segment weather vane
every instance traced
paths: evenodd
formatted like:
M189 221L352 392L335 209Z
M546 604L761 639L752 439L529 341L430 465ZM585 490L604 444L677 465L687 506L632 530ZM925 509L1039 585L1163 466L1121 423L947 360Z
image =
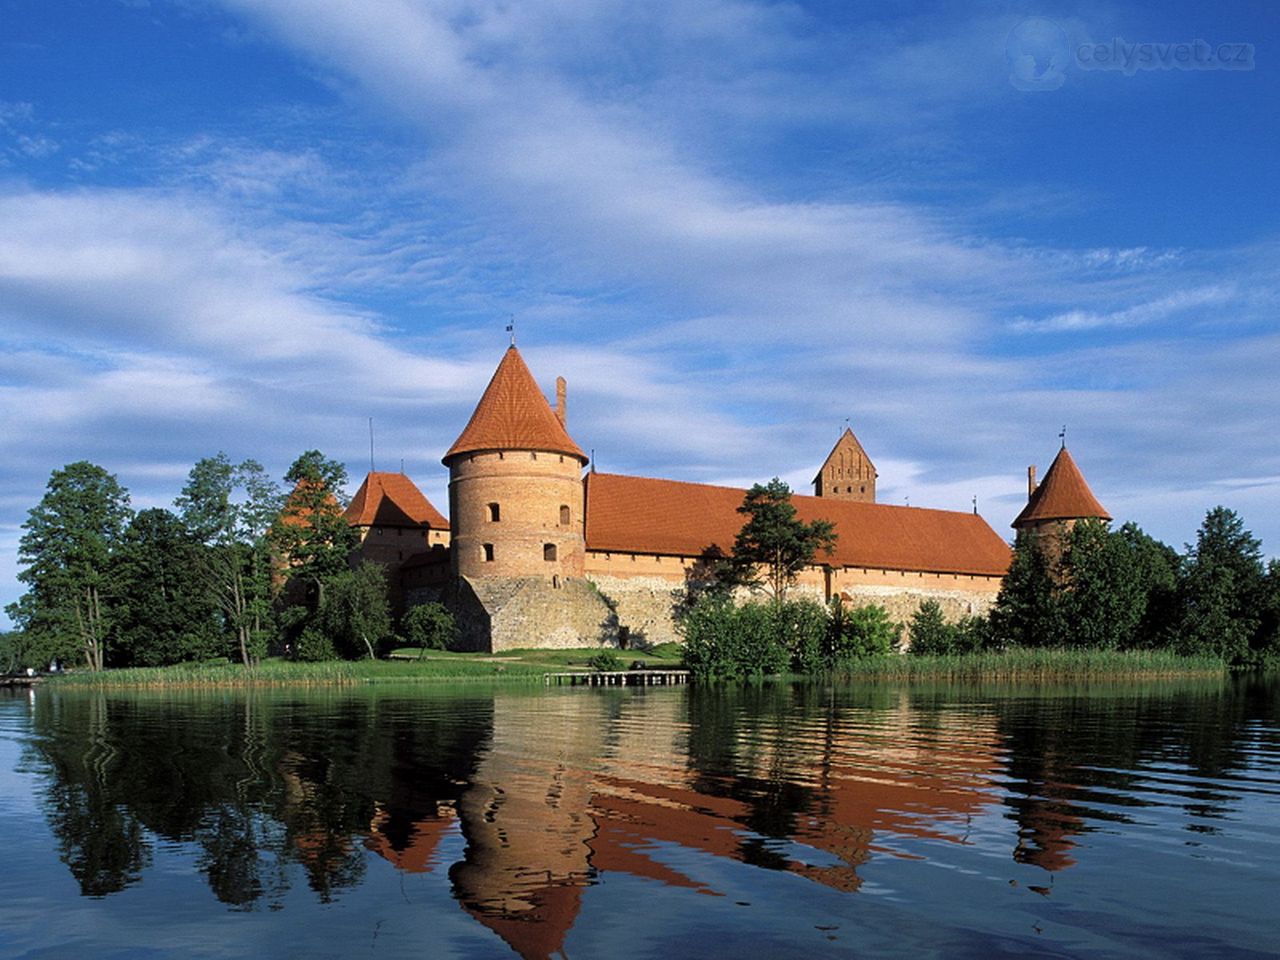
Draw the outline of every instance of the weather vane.
M1061 442L1061 446L1065 449L1065 440L1067 428L1064 424L1059 434L1059 438Z
M515 324L514 314L508 314L509 322L505 328L510 336L510 345L514 347L516 343Z

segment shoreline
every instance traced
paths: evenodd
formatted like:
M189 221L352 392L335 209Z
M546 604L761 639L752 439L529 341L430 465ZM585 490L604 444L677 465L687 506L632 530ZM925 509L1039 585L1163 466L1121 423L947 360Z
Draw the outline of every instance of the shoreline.
M598 650L564 650L560 651L511 651L508 655L437 653L413 660L402 659L316 662L268 661L249 669L234 663L184 664L164 667L111 669L98 673L79 671L43 678L42 689L158 689L354 687L379 684L438 685L466 683L541 684L546 673L592 670L585 661ZM694 684L750 684L768 681L845 683L930 680L995 682L1118 681L1151 681L1228 676L1230 670L1222 660L1148 651L1092 651L1039 649L923 658L895 653L862 661L852 670L820 675L781 675L722 678L694 678ZM652 668L680 667L679 660L625 651L627 659L643 660Z

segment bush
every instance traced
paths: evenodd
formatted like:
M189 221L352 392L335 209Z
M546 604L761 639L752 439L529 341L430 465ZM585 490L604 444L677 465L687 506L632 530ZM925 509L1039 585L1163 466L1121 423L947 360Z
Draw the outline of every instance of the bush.
M294 657L300 661L314 662L328 660L337 659L338 655L331 638L323 631L315 627L309 626L302 631L297 641Z
M910 640L909 653L920 656L947 655L954 653L959 645L959 631L956 626L946 622L940 606L935 600L929 599L923 601L907 626Z
M888 654L895 650L900 632L900 625L893 621L885 608L872 604L845 610L842 604L836 604L832 621L831 664L833 669L840 669L859 659Z
M457 626L452 614L440 603L430 602L417 605L409 609L401 619L401 627L408 644L423 649L446 650L455 642L457 635Z
M590 657L587 661L587 665L597 672L613 672L622 670L621 661L612 650L603 650Z
M787 671L791 660L790 653L783 643L777 613L772 605L749 603L738 607L726 596L710 594L702 597L688 610L680 624L685 640L685 662L696 677L730 679L756 677Z

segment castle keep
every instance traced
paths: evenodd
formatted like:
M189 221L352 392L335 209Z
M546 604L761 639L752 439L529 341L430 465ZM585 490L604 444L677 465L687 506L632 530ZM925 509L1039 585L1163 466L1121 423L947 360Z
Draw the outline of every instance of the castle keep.
M721 486L583 471L589 460L567 431L565 383L559 379L553 409L514 344L506 352L464 429L442 458L449 472L449 519L444 518L403 474L370 473L346 513L361 535L361 556L388 567L398 601L408 605L438 599L454 610L465 649L493 651L522 647L612 646L676 640L675 615L689 593L709 582L716 559L729 554L744 518L737 512L746 491ZM1011 557L1008 546L978 514L875 503L875 466L851 430L845 430L814 480L815 496L792 496L800 519L833 521L838 537L834 553L802 571L795 589L823 601L839 596L855 604L878 603L899 620L908 619L925 599L935 599L949 617L984 613L993 602ZM1106 516L1064 447L1014 526L1055 532L1078 517Z

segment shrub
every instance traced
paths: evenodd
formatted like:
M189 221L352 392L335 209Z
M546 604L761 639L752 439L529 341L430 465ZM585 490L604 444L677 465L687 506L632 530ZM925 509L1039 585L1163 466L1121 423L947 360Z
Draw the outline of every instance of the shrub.
M595 672L612 672L622 670L622 665L620 659L612 650L603 650L591 656L586 662Z
M895 650L900 631L900 625L893 621L884 608L874 604L870 604L847 610L838 604L832 622L831 663L833 669L839 669L858 659L891 653Z
M401 619L401 626L407 642L422 649L446 650L453 644L457 636L457 626L452 614L440 603L430 602L417 605L409 609Z
M331 639L325 632L315 627L309 626L303 630L298 638L294 655L296 660L312 662L337 659L337 652Z
M910 641L909 650L911 654L920 656L937 655L947 655L957 652L960 640L958 627L946 622L940 606L934 599L928 599L922 602L908 625L908 630Z
M771 604L749 603L737 608L727 596L711 594L703 596L688 610L680 624L685 640L685 662L695 676L727 679L756 677L787 671L792 658L780 635L778 615Z

